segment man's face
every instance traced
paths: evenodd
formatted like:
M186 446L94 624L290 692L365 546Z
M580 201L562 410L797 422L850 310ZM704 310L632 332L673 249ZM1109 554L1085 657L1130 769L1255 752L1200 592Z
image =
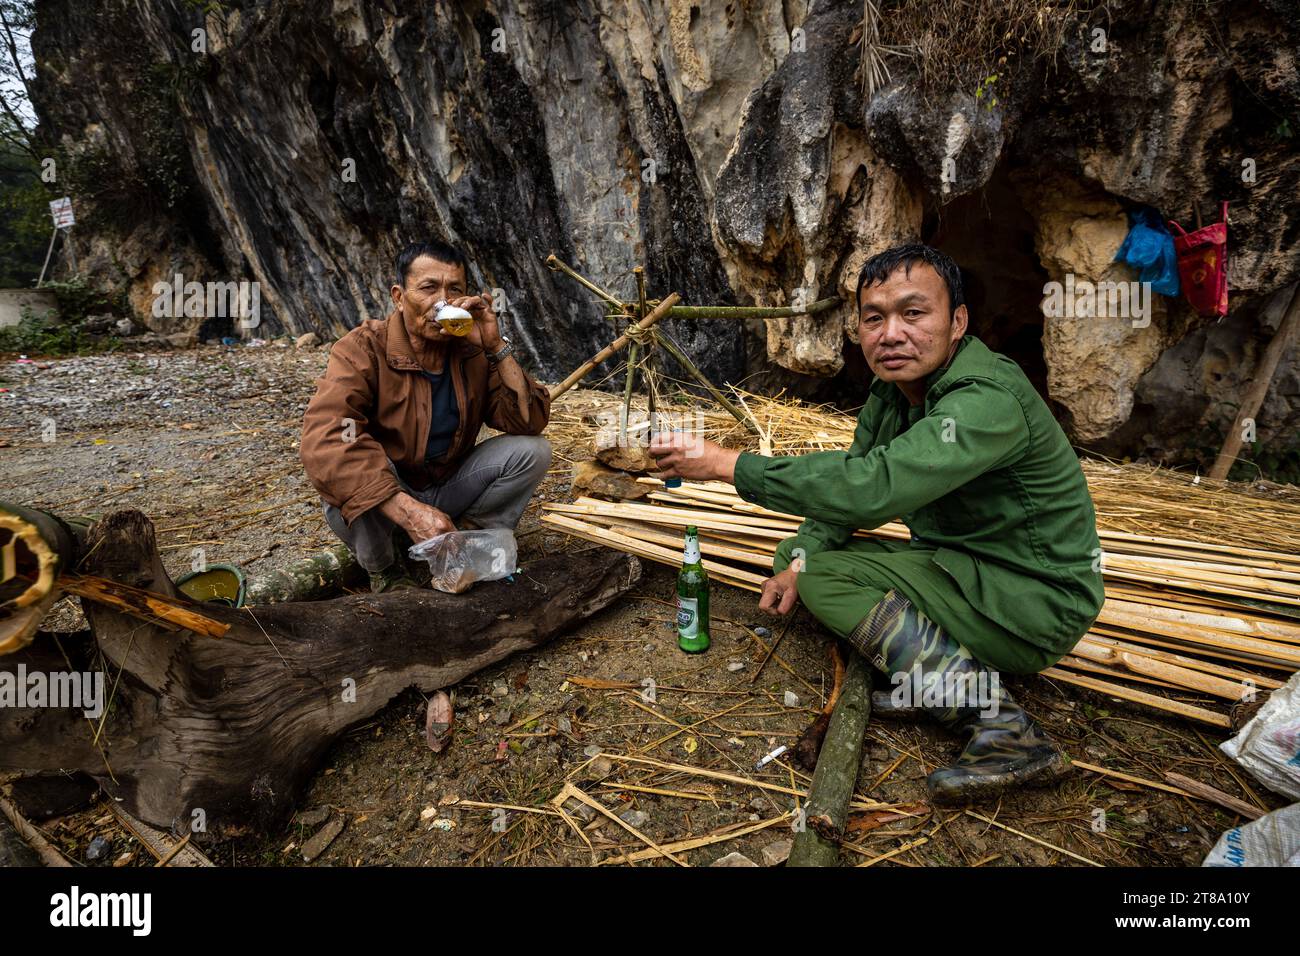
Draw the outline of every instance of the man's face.
M455 341L456 337L445 332L434 319L432 306L441 301L449 302L467 295L467 280L463 266L442 262L425 254L415 259L408 272L405 286L394 285L391 290L392 301L402 313L408 329L414 334L429 342L442 343Z
M950 313L948 292L944 280L931 265L919 261L911 266L910 273L901 265L882 282L864 287L860 293L858 330L861 348L870 368L878 378L899 383L917 382L944 365L967 327L967 311L964 305Z

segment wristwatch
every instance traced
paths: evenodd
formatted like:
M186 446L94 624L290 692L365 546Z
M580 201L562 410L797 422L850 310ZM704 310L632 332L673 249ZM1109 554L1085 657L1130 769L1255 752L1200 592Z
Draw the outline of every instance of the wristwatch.
M513 352L513 346L508 338L502 336L501 340L503 344L501 349L495 353L485 352L486 356L491 363L496 364L500 362L507 357Z

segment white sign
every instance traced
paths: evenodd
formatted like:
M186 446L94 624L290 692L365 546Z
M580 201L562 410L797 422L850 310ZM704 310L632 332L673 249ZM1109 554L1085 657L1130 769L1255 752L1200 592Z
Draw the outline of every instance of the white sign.
M70 197L64 197L58 200L50 201L49 205L54 222L55 228L68 228L76 224Z

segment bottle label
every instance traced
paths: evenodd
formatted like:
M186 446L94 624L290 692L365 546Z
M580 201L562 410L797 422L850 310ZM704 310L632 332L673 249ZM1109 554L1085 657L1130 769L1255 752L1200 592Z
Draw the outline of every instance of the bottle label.
M677 625L679 637L689 639L695 639L698 635L698 599L678 596Z

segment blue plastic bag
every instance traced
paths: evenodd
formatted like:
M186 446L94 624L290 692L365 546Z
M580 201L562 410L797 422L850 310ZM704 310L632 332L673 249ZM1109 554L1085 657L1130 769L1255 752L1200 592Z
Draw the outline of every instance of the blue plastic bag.
M1130 230L1114 258L1138 270L1140 281L1151 283L1152 291L1165 296L1177 296L1180 289L1176 255L1173 238L1159 213L1148 205L1129 211Z

